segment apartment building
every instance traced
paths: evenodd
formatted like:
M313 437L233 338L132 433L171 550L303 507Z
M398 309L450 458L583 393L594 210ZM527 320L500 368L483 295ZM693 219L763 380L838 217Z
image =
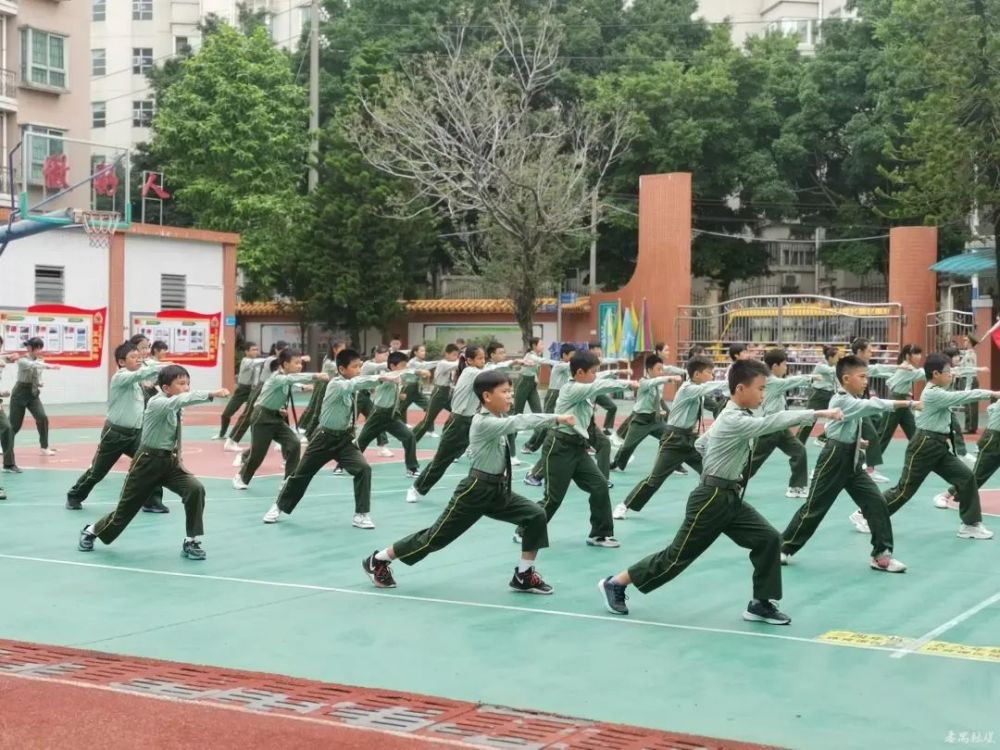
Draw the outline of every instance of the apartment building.
M821 22L827 20L854 17L856 12L846 9L847 0L700 0L696 17L715 23L729 21L732 26L732 39L735 44L741 46L748 37L771 32L780 32L799 37L801 51L808 52L813 49L819 38Z
M89 136L89 78L86 74L89 49L89 9L80 3L51 0L0 0L0 140L4 156L0 172L0 184L5 194L18 190L16 183L21 166L19 159L12 174L8 168L7 155L22 139L22 133L29 130L85 139ZM40 170L47 153L32 153L30 168Z

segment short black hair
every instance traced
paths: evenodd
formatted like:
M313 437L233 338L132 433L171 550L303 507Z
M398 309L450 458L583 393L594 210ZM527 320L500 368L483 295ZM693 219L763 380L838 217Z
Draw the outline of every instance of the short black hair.
M510 377L498 369L484 371L477 375L473 383L473 391L481 404L484 400L483 395L488 392L491 392L502 385L511 383Z
M699 344L693 344L688 351L688 360L706 353L707 351L705 347Z
M535 346L541 341L541 337L532 337L530 338L529 339L529 346L533 348Z
M921 346L917 344L905 344L900 350L897 362L898 364L902 364L908 356L920 354L924 351Z
M831 346L827 345L829 346L824 346L822 350L824 358L828 359L836 355L840 351L838 346Z
M602 349L602 346L600 342L589 342L587 346L588 350L593 351L591 350Z
M770 373L767 367L764 363L756 360L736 360L730 368L728 375L729 388L731 393L735 393L738 385L749 385L758 377L762 377L766 378Z
M242 348L244 352L248 351L252 348L257 347L256 342L245 341Z
M729 345L728 352L729 356L732 361L737 361L738 356L746 350L746 345L739 343L734 343Z
M864 369L867 371L867 364L858 356L853 354L846 355L839 360L836 366L836 378L838 384L842 383L842 380L845 373L859 369Z
M351 365L353 362L361 359L359 352L350 348L345 348L338 352L335 358L335 363L338 368L345 368Z
M764 364L769 368L770 368L788 361L787 352L781 347L775 347L766 351L763 358Z
M946 367L950 370L952 356L945 353L932 353L926 359L924 365L924 370L927 381L931 382L934 372L943 373Z
M152 343L151 349L152 352L167 351L170 349L167 343L161 340L157 340Z
M374 348L374 353L379 354L385 353L389 352L389 346L385 344L379 344Z
M560 346L560 358L567 354L571 354L577 351L577 347L573 344L565 343Z
M445 346L444 351L447 354L453 353L459 351L459 347L454 343L450 343Z
M961 351L956 347L945 347L941 353L950 359L952 359L957 356L961 356Z
M285 348L280 350L270 364L270 368L272 372L275 372L280 366L289 362L294 358L303 356L301 352L295 349Z
M405 352L399 351L389 353L387 361L389 367L394 367L400 363L408 361L408 356Z
M706 370L714 370L714 363L710 358L701 356L694 356L687 361L685 366L689 377L693 377L698 372Z
M867 338L861 337L857 337L852 341L850 346L852 354L856 354L861 351L867 349L871 343Z
M573 354L569 364L571 376L575 376L578 371L584 370L584 371L592 369L600 365L600 359L589 351L579 351Z
M114 354L115 360L117 363L121 363L125 361L129 353L133 351L137 351L137 347L130 341L126 341L121 344L115 349Z
M664 350L667 346L665 342L658 342L654 344L654 353L658 354Z
M159 371L157 382L158 386L162 388L171 384L180 377L188 377L190 380L190 374L184 367L175 364L165 367Z
M26 348L30 350L44 349L44 342L42 338L38 337L31 337L24 342Z
M149 341L148 337L143 334L134 334L129 340L129 342L136 346L140 343L145 341Z
M491 358L496 351L500 349L505 349L505 347L501 342L493 341L488 344L485 351L488 358Z
M647 355L644 361L644 366L647 371L650 370L658 364L662 364L662 360L659 355L655 354Z

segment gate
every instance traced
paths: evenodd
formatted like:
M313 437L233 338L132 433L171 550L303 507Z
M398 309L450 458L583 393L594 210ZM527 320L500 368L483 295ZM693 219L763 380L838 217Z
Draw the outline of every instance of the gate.
M974 313L955 310L942 310L927 315L926 324L926 353L939 352L948 346L953 346L956 337L973 333L975 329Z

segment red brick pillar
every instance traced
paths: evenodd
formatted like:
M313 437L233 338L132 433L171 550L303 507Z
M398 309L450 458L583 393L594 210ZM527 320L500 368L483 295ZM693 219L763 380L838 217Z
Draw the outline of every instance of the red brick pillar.
M926 338L926 327L927 315L937 310L937 275L928 268L937 261L938 232L936 227L897 227L890 230L890 248L888 297L890 301L902 304L903 319L901 344L916 343L923 346Z
M1000 364L997 348L993 345L991 336L985 336L975 347L979 366L990 368L990 372L981 374L979 378L981 387L997 390L1000 379L997 369ZM975 318L975 330L979 336L984 336L994 323L993 310L993 303L991 297L981 297L973 301L973 310Z

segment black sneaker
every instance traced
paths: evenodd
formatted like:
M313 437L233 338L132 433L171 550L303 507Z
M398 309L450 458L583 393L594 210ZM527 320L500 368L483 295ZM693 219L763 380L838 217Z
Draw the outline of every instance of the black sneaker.
M181 556L193 560L206 560L206 553L202 548L198 540L185 540L182 547Z
M378 553L377 549L372 555L363 559L362 564L365 572L376 588L396 588L396 583L391 572L389 562L377 560L374 556Z
M620 548L620 543L614 536L597 536L588 538L586 543L590 546L609 548Z
M94 547L94 541L97 537L87 531L88 526L85 526L81 531L78 544L78 548L80 551L89 552L93 551Z
M163 514L170 513L170 509L160 501L155 502L157 503L151 503L142 507L142 512Z
M7 496L4 489L0 486L0 500L6 500Z
M530 486L537 487L542 486L543 480L529 473L524 477L523 483Z
M21 469L15 465L10 466L3 466L3 473L13 473L18 474L23 473Z
M545 595L549 595L553 593L553 588L544 581L533 566L523 573L519 573L516 568L513 576L509 584L510 588L515 591L525 593Z
M743 619L749 621L765 622L769 624L778 625L788 625L791 621L789 617L780 611L772 601L768 600L753 600L748 603L746 611L743 614Z
M606 608L611 612L615 614L628 615L628 609L626 603L628 597L625 592L627 587L616 582L612 576L598 581L598 588L604 598Z
M73 510L82 510L83 508L81 500L71 498L67 497L66 505L66 509Z
M609 490L614 488L614 483L611 479L607 480L607 486Z

